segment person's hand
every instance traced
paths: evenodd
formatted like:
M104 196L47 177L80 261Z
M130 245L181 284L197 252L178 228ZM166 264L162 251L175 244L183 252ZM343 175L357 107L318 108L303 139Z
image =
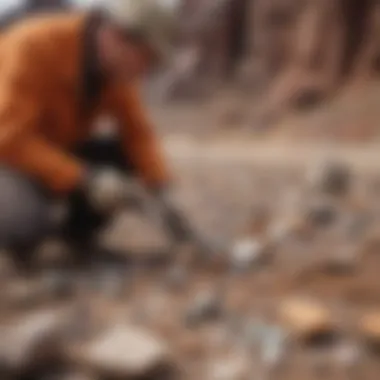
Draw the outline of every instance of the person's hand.
M85 183L85 193L89 202L95 210L103 214L112 214L126 204L136 190L132 181L128 180L128 178L118 171L111 168L103 168L99 169L96 169L90 172Z

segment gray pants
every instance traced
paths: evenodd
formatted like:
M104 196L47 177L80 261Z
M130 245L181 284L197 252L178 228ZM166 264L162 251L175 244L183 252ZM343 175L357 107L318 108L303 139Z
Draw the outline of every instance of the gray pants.
M43 236L48 234L52 224L50 218L50 204L47 196L30 180L25 176L13 170L4 167L0 167L0 248L14 248L21 249L31 247L40 240Z
M58 232L54 225L51 213L52 209L53 195L39 186L26 176L13 170L0 166L0 249L8 248L27 251L31 249L45 237L53 233L59 234L66 240L81 246L92 240L101 228L108 223L108 219L96 213L88 203L85 195L79 191L74 192L68 196L68 216ZM121 148L119 140L117 138L108 140L90 140L73 152L77 157L91 165L103 165L112 166L122 171L128 175L133 175L134 169L126 160Z

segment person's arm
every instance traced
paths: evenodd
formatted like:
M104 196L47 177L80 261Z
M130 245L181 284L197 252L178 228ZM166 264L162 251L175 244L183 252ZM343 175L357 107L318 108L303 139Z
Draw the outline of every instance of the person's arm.
M133 86L119 86L113 89L110 100L111 113L115 116L119 123L123 146L126 156L130 159L136 170L136 173L148 188L153 190L164 188L169 185L171 179L171 175L166 162L159 142L151 122L141 101L137 88Z
M158 140L155 134L146 112L143 107L137 90L132 87L119 90L118 96L113 98L113 114L118 120L120 127L126 154L132 161L136 168L138 173L155 198L163 218L169 231L174 239L179 242L190 241L194 243L202 250L210 252L212 249L205 239L194 229L188 219L176 204L171 193L171 175L166 163Z
M140 178L157 201L160 212L164 219L169 231L176 240L184 240L189 238L191 229L187 225L186 218L174 207L172 198L170 195L171 177L160 146L154 130L140 99L138 91L136 87L129 86L121 86L113 89L111 101L111 112L116 118L118 122L123 143L126 159L130 160L136 169L136 175Z
M8 54L6 64L2 65L0 75L0 162L11 166L43 182L48 187L57 192L66 192L76 187L81 180L84 170L81 163L46 140L38 132L38 125L41 121L41 112L44 106L40 94L41 88L38 82L44 80L36 71L32 60L25 47L21 46Z

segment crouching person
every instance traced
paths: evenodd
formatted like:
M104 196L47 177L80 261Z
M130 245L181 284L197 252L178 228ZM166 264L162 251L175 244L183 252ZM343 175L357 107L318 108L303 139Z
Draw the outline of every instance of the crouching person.
M154 65L168 58L174 33L175 10L162 6L159 0L105 0L99 11L39 16L26 20L8 28L1 36L0 45L0 247L17 252L28 252L51 232L52 225L49 214L51 201L58 198L67 199L69 203L69 214L61 232L68 240L84 247L92 242L97 232L106 222L114 210L121 207L128 192L127 175L132 175L141 180L154 196L174 237L179 240L197 240L186 220L172 204L169 193L171 178L153 130L141 104L136 81ZM112 141L88 141L95 119L104 114L110 115L117 121L119 138Z

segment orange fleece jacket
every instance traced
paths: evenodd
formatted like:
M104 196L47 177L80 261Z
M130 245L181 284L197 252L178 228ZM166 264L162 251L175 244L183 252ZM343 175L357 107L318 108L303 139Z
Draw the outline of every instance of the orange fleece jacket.
M102 91L98 105L84 119L80 104L83 49L83 32L86 22L87 16L83 14L61 14L57 15L41 16L21 22L2 33L0 37L0 162L15 168L37 179L56 192L65 193L76 187L81 180L85 166L69 152L89 135L96 117L106 114L116 118L120 126L125 152L136 167L137 173L148 186L157 186L165 184L169 179L169 173L158 142L139 97L138 90L134 85L108 84Z

